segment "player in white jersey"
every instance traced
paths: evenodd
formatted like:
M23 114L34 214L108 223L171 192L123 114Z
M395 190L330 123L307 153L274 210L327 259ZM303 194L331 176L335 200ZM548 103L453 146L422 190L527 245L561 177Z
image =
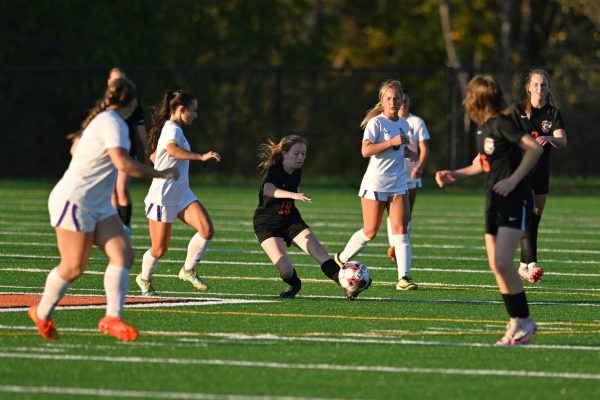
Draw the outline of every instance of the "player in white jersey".
M424 168L429 156L429 147L428 143L430 136L426 125L423 119L409 112L411 103L408 93L404 90L399 116L407 121L409 125L409 130L408 135L409 143L407 146L411 151L417 154L417 161L405 157L405 166L408 177L407 183L409 192L409 200L411 220L408 225L408 235L412 230L412 217L414 205L416 197L417 189L422 187L422 183L421 178ZM389 246L387 253L391 260L395 262L396 260L393 237L390 220L387 217L387 227Z
M127 126L124 121L137 105L135 85L125 79L117 79L108 86L103 99L83 122L80 138L69 167L50 195L48 204L51 222L56 232L58 249L61 257L59 265L51 270L47 278L43 294L39 303L29 308L28 315L34 322L41 336L49 340L58 340L57 331L50 317L55 307L67 291L71 283L83 274L93 245L98 245L110 259L103 279L107 300L106 314L98 324L100 331L125 341L138 339L138 331L122 320L125 297L127 292L129 270L134 260L134 253L116 211L111 204L111 197L118 170L132 176L177 179L178 173L173 169L158 171L131 159L128 153L130 144Z
M195 273L195 267L201 260L214 234L213 223L207 211L190 189L189 180L189 160L207 161L212 160L220 161L219 153L212 151L202 154L192 152L190 146L183 133L182 127L191 124L197 116L197 101L192 94L180 90L166 93L159 107L156 109L149 135L149 143L153 153L151 157L156 169L171 167L179 171L179 180L154 180L145 199L146 213L152 245L143 256L141 273L137 275L136 281L144 296L157 296L152 279L160 259L168 249L171 238L173 221L178 218L198 231L191 239L188 245L186 260L178 275L181 280L188 281L198 290L208 290L208 285Z
M396 251L399 281L396 289L401 290L404 285L413 283L409 276L411 259L411 251L407 229L410 213L408 200L407 177L404 165L405 152L408 141L407 135L409 128L408 123L398 115L402 93L401 83L389 79L380 86L378 103L368 111L361 124L365 129L361 149L362 157L370 157L369 164L363 178L359 192L363 217L363 227L352 235L342 252L335 255L335 259L340 266L360 253L377 234L385 210L389 203L388 213L390 217Z

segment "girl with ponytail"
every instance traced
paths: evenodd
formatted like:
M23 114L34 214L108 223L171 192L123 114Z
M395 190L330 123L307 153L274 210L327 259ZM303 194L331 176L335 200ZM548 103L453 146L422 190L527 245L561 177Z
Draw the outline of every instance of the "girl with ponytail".
M48 275L43 294L39 303L29 308L28 313L42 337L48 340L58 340L58 333L50 317L55 307L67 291L71 283L84 273L93 243L97 245L107 254L109 261L103 278L107 301L106 315L100 320L98 327L101 332L125 341L138 339L138 330L122 321L123 309L128 286L129 270L134 261L133 249L117 213L110 201L118 171L137 177L152 177L158 179L177 179L178 171L172 168L157 170L131 159L128 152L130 144L127 126L124 121L132 112L137 104L135 87L128 79L117 79L109 84L102 100L90 113L81 126L81 133L67 171L51 192L48 203L51 225L55 228L60 259L60 263Z
M202 161L214 160L218 162L221 158L218 152L197 153L193 152L183 133L182 127L191 125L197 116L197 102L194 96L187 92L179 90L165 93L159 106L155 109L152 126L149 132L149 143L152 153L151 158L156 169L174 168L179 171L179 180L154 180L145 199L146 216L148 220L152 247L146 251L143 257L141 273L137 275L136 282L144 296L157 296L152 279L160 260L168 250L171 239L173 221L177 218L197 230L188 245L186 259L178 274L179 278L190 283L198 290L207 290L208 286L196 273L195 268L202 258L214 234L213 223L206 209L190 189L189 178L189 162L193 160Z

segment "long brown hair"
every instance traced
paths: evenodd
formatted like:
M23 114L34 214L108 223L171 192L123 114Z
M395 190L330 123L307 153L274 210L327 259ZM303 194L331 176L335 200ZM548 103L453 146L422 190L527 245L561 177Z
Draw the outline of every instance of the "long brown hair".
M180 90L170 91L165 93L159 106L155 108L152 118L153 122L148 134L148 141L152 152L156 151L157 144L163 127L165 123L171 116L171 114L175 113L178 107L182 106L187 109L191 106L196 98L190 93Z
M126 78L120 78L109 83L106 89L103 99L92 109L87 117L82 123L79 130L68 135L67 138L73 140L80 136L83 131L98 114L110 107L122 108L128 105L137 98L137 93L135 85L131 81Z
M467 87L467 93L463 103L470 118L479 125L485 125L489 119L499 114L505 109L506 105L501 86L494 76L487 74L485 75L477 75L470 80Z
M284 137L277 143L275 143L269 139L269 141L260 145L258 154L261 161L257 166L265 171L275 164L279 162L283 161L283 152L288 152L295 143L303 143L306 147L308 144L304 137L297 135L289 135Z
M548 90L546 96L545 102L555 107L555 103L551 91L551 87L550 76L548 72L542 69L532 69L525 78L524 83L524 87L527 98L523 102L522 108L528 119L531 119L532 109L531 96L528 89L533 75L542 75L544 78L548 86Z
M399 96L402 97L403 92L401 83L396 80L386 80L380 85L379 92L379 101L371 108L367 112L360 124L360 128L364 128L370 119L378 115L383 111L383 107L381 103L381 100L384 94L388 89L392 88L396 89Z

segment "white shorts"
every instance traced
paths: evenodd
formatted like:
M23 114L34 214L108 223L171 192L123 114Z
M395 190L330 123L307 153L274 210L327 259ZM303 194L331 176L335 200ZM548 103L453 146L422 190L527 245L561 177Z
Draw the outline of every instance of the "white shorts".
M86 209L84 204L80 202L76 203L69 199L61 196L59 192L53 192L49 198L48 207L52 226L72 231L83 232L91 232L95 231L97 222L118 214L116 210L110 202L100 209L96 208L92 211Z
M189 188L186 192L182 201L175 205L162 205L155 203L145 202L145 214L147 218L158 222L171 223L176 219L179 213L187 208L192 203L199 200L198 199Z
M416 178L418 179L408 179L407 181L407 185L408 189L417 189L422 187L422 183L421 178Z
M367 190L361 190L358 195L363 198L373 200L379 201L386 202L396 195L408 195L408 189L401 190L390 192L383 192Z

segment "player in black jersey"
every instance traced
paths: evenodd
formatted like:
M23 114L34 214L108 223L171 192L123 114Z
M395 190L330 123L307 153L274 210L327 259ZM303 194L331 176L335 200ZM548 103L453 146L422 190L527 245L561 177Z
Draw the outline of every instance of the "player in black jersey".
M340 268L320 243L309 227L303 220L295 204L295 200L311 203L311 198L299 191L302 172L301 168L305 159L307 147L307 142L302 136L290 135L283 138L276 144L270 141L261 145L259 156L262 160L258 166L266 171L259 193L259 203L255 211L253 222L255 234L262 248L278 270L283 281L290 286L279 295L283 298L293 298L301 289L301 283L289 257L285 247L294 244L306 253L311 255L320 265L325 275L339 285L338 275ZM358 293L346 295L351 298L355 297Z
M510 318L505 335L496 343L500 345L516 345L528 343L537 329L537 325L530 316L523 284L513 264L513 259L523 231L531 215L532 203L532 193L526 176L543 152L541 146L529 135L513 123L510 118L502 114L505 105L500 85L495 78L489 75L477 75L469 83L464 105L471 119L478 124L477 139L478 154L471 165L454 171L446 170L436 172L436 180L440 188L459 179L476 175L483 172L488 173L485 218L485 243L490 268L494 274Z
M566 146L567 142L565 126L559 109L554 106L549 75L544 69L533 69L526 78L524 87L527 97L523 102L513 105L511 117L516 124L523 130L530 133L543 148L544 152L529 176L534 196L533 214L521 240L521 255L519 273L522 279L534 283L540 282L544 271L537 263L537 250L538 228L549 191L550 163L550 155L553 147L558 149Z

